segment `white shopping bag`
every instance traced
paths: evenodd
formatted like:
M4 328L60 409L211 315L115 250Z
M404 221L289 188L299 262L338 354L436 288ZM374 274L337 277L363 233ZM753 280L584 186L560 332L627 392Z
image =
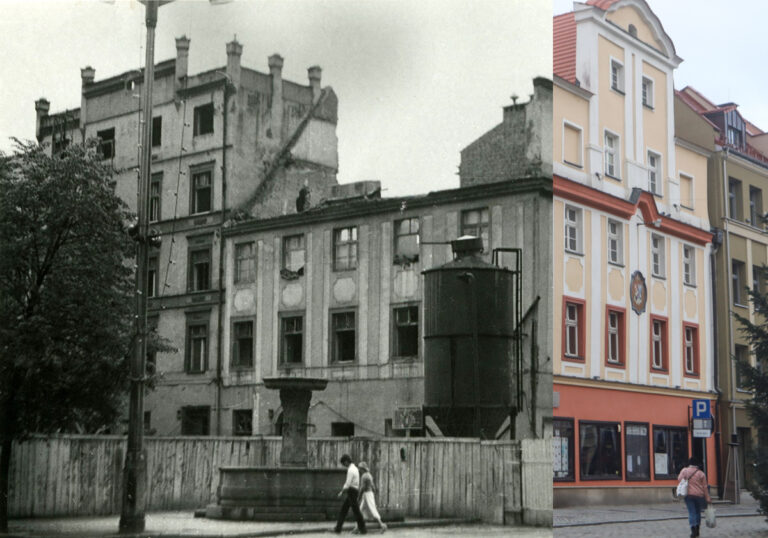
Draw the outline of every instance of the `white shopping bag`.
M716 528L716 518L714 506L710 505L705 509L705 518L706 526L710 528Z

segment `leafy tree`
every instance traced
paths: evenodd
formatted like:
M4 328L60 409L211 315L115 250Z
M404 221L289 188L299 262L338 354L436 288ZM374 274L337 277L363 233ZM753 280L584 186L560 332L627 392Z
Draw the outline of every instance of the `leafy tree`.
M768 516L768 367L768 307L768 295L748 289L750 300L755 310L755 323L744 317L734 313L734 317L740 322L740 331L745 335L755 354L757 367L753 367L748 361L737 361L736 366L741 386L752 391L752 399L745 403L752 425L758 431L758 445L751 450L753 461L753 480L746 486L752 495L759 503L761 513ZM768 271L762 267L763 276L768 275Z
M39 145L17 141L14 153L0 155L0 532L7 530L9 475L12 442L36 432L95 432L115 423L123 407L129 373L126 360L130 353L133 324L133 267L125 260L133 258L135 245L125 227L131 217L125 204L116 196L110 168L101 163L92 145L73 146L51 158Z

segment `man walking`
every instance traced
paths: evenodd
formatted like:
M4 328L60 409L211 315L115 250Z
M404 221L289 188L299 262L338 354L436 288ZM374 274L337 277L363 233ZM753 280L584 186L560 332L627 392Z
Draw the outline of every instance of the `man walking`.
M357 522L357 531L361 534L366 534L367 532L365 521L360 510L358 496L360 485L360 476L357 468L352 462L352 458L347 454L343 454L339 462L347 468L346 480L342 489L337 497L345 496L345 499L340 511L336 526L334 530L337 533L341 533L343 524L349 509L351 508Z

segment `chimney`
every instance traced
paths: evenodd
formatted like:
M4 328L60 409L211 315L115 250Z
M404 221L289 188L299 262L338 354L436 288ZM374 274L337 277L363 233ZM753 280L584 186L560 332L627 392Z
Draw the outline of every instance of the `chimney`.
M241 58L243 47L240 43L234 40L226 44L227 60L226 72L232 85L234 85L235 89L239 88L240 84L241 66Z
M282 69L284 60L277 52L268 58L268 63L272 80L271 128L272 138L280 143L282 136L282 124L283 108L282 85Z
M85 91L86 87L91 85L94 83L95 75L95 70L92 66L87 66L81 69L81 98L80 117L79 128L84 132L85 127L87 120Z
M322 70L320 66L313 66L308 68L308 76L310 84L312 91L313 99L313 103L317 102L320 96L321 88L321 78Z
M190 40L184 35L175 39L177 55L175 62L175 89L179 89L181 86L181 79L186 78L188 74L188 60Z
M35 102L36 118L36 136L39 142L41 139L41 131L42 123L43 119L47 117L50 109L50 102L46 98L42 97Z

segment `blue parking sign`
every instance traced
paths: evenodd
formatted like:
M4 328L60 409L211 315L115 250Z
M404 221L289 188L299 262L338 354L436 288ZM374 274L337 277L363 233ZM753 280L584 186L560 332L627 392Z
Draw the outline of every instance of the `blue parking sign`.
M707 399L692 399L693 415L693 419L706 419L711 418L711 401Z

